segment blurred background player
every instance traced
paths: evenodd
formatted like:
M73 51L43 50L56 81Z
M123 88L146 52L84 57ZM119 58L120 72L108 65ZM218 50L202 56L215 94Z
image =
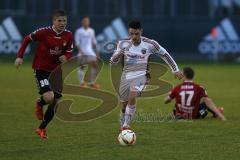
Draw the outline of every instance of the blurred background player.
M185 67L183 70L183 75L184 75L182 84L177 85L165 99L165 104L170 103L174 98L176 101L174 112L173 110L176 119L201 119L206 117L208 113L207 111L210 111L213 115L214 117L218 117L222 120L226 120L223 114L223 107L217 108L215 105L212 100L208 97L205 89L199 85L193 82L194 73L193 69L189 67Z
M51 26L40 28L25 37L23 42L18 52L17 59L15 60L15 64L17 68L23 63L23 57L25 50L27 46L30 42L34 41L39 42L35 52L35 56L33 62L32 67L34 70L39 90L39 94L42 96L36 101L36 110L35 110L37 118L42 121L40 125L36 130L36 133L42 138L47 138L46 132L45 128L52 119L54 115L54 109L57 102L62 95L58 92L53 92L50 86L49 79L50 73L58 66L62 63L66 62L72 55L73 41L73 37L71 32L65 29L67 24L67 16L64 10L58 10L53 13L52 19L53 25ZM57 87L61 93L62 85L62 76L60 71L55 78L57 83L52 85L59 85L55 87ZM45 104L49 104L49 105L44 115L43 113L43 107Z
M148 66L149 58L151 54L156 54L162 58L169 66L174 74L177 78L181 79L183 75L179 70L177 65L167 51L155 41L142 36L142 29L140 21L130 21L128 30L130 38L119 41L118 46L117 44L117 49L112 56L109 63L117 63L120 58L124 58L124 64L119 89L120 99L122 102L122 108L120 114L121 129L125 129L130 128L130 122L134 113L136 109L136 99L144 89L147 82Z
M89 68L91 73L89 85L91 87L97 89L101 86L98 86L100 85L95 83L97 75L98 63L97 65L99 54L99 53L97 50L97 42L95 36L95 31L90 26L90 18L87 16L82 18L81 23L82 26L76 30L75 35L75 44L78 50L79 62L80 66L77 72L80 84L80 87L85 87L86 85L84 81L84 64L88 64L90 68Z

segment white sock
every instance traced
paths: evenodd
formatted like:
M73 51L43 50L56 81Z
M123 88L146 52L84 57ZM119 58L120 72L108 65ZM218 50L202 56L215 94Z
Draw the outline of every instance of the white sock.
M91 69L91 73L90 84L94 84L96 80L97 74L97 70L96 69L92 67Z
M125 121L125 112L124 114L121 110L120 115L120 124L122 128Z
M135 105L127 105L125 113L125 120L123 126L124 127L129 127L131 121L134 114L136 110L136 109Z
M77 72L78 76L78 77L80 84L83 84L84 82L84 70L79 68Z

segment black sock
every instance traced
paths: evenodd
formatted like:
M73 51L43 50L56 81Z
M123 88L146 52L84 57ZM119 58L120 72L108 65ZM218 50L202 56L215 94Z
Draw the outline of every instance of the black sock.
M54 110L55 104L50 104L49 106L48 104L48 109L46 111L44 115L44 119L40 125L39 128L41 129L45 129L49 122L53 119L54 115Z
M43 100L43 96L41 96L39 102L38 100L38 104L41 106L44 106L46 103L44 99Z
M215 114L212 110L208 109L207 110L213 114L214 116Z

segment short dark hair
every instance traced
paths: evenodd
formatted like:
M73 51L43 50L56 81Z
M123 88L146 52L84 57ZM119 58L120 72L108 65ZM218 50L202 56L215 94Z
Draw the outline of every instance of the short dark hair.
M183 72L184 76L188 79L193 79L194 77L194 70L190 67L185 67L184 69L183 67Z
M130 28L137 29L141 29L142 28L141 23L141 22L137 20L133 20L129 22L128 27Z
M91 18L87 15L85 15L81 17L83 18L81 19L89 18L89 19Z
M54 19L61 16L67 16L66 12L64 10L58 9L60 10L55 10L52 15L53 20Z

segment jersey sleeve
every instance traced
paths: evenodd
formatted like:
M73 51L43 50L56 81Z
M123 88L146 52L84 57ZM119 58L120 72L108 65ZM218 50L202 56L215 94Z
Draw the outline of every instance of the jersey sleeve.
M170 98L173 99L176 97L177 93L177 87L173 88L169 95Z
M151 51L153 54L162 55L166 53L167 52L162 46L158 44L159 43L153 40L151 40Z
M201 98L204 97L208 97L206 90L204 87L200 86L199 88L200 92L200 96Z
M40 28L36 30L30 34L30 36L31 40L36 41L42 41L44 38L46 31L45 33L45 28Z
M97 45L97 41L95 36L95 32L96 31L92 30L92 43L95 45Z
M76 46L79 46L80 44L80 40L81 36L79 30L77 30L74 35L74 41Z
M168 96L172 99L174 99L176 97L177 93L177 87L174 87L170 92Z
M36 30L25 37L21 46L18 52L17 57L22 58L23 58L24 53L27 46L31 41L41 41L43 38L45 33L44 29L45 31L45 28L40 28Z
M171 68L172 72L178 72L179 70L178 66L174 60L171 56L166 50L165 48L164 48L156 42L157 41L152 40L151 52L154 54L156 54L167 63L170 68Z
M115 64L119 62L120 58L116 58L118 57L118 54L121 49L120 48L120 44L119 46L120 42L120 40L117 45L116 49L110 59L110 63Z
M27 35L24 39L18 51L17 57L19 58L23 58L24 53L26 48L31 41L30 35Z

